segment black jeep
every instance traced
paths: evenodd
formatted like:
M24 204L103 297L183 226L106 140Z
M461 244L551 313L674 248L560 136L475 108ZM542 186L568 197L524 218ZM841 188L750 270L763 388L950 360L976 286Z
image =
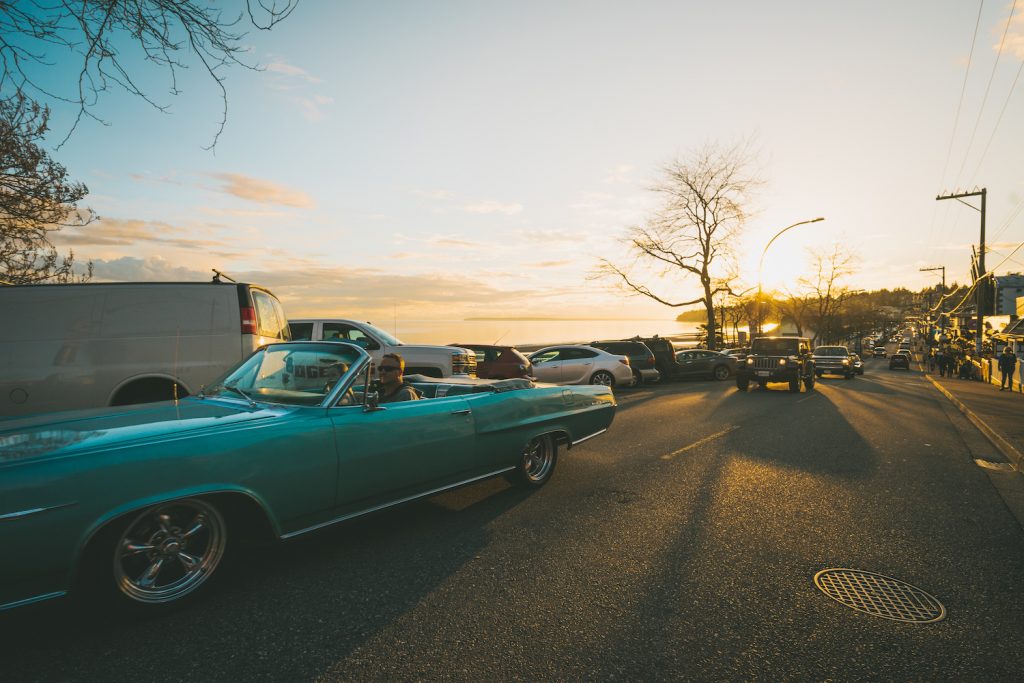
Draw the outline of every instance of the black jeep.
M815 381L815 366L811 351L810 339L801 337L757 337L752 340L750 352L744 361L738 362L736 376L736 386L741 391L746 391L752 382L764 389L769 382L788 382L790 391L799 393L801 380L808 391L813 389Z

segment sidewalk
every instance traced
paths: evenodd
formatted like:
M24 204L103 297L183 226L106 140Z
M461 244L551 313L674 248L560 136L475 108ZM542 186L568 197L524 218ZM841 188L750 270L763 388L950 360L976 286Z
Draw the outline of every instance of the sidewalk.
M1024 471L1024 393L1019 392L1019 384L1014 383L1015 391L1000 391L998 385L977 380L964 380L941 376L924 371L923 376L956 405L982 432L1018 471Z

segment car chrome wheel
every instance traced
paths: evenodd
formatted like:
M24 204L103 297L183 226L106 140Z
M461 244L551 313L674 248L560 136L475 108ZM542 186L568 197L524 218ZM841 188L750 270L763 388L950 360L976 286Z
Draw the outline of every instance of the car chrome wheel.
M594 373L591 378L590 384L607 386L611 387L614 386L615 382L614 378L611 373L602 370Z
M506 476L512 483L531 488L539 487L546 483L552 475L557 461L557 445L551 435L544 435L533 439L527 444L521 454L518 466Z
M121 535L114 547L113 569L116 586L122 595L135 602L147 604L162 604L174 602L193 592L209 580L223 559L227 542L227 526L221 513L207 502L199 499L186 499L152 507L137 516Z

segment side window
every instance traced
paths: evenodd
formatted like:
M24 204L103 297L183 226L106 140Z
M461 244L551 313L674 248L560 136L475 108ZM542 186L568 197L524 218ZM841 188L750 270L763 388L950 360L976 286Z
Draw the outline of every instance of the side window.
M313 323L309 322L310 323L289 323L292 337L293 340L302 341L307 341L312 340Z
M372 340L361 330L345 323L341 323L323 322L322 336L323 340L330 341L349 341L365 348L369 347Z
M554 349L535 356L532 361L535 364L554 361L555 360L561 360L560 352L558 349Z
M575 349L563 349L562 352L561 357L566 360L577 360L581 359L592 358L596 356L596 352L585 349L573 348Z
M256 310L258 331L261 336L272 337L283 339L287 339L289 335L287 321L284 317L279 303L273 297L262 291L253 289L251 292Z

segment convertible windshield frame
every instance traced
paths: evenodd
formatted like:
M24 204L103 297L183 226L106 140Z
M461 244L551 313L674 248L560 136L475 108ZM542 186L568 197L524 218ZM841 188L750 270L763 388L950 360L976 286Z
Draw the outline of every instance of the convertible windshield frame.
M199 398L215 397L230 400L239 400L245 396L250 407L260 403L298 407L328 407L348 390L371 361L371 356L357 345L344 342L324 342L298 341L271 344L261 347L204 389Z

